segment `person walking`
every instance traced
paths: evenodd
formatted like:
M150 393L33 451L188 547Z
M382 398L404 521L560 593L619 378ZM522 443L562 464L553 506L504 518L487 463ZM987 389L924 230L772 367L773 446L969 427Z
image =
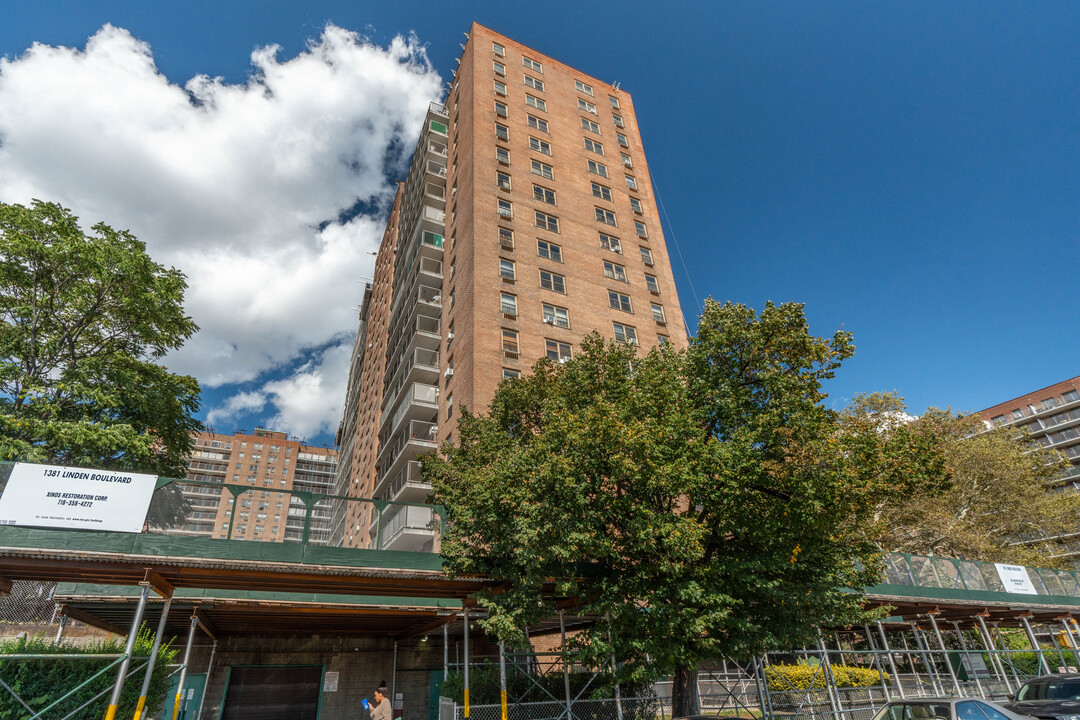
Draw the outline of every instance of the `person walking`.
M374 703L369 703L364 700L364 706L369 712L371 720L391 720L392 714L390 703L387 698L387 694L388 688L383 680L374 693Z

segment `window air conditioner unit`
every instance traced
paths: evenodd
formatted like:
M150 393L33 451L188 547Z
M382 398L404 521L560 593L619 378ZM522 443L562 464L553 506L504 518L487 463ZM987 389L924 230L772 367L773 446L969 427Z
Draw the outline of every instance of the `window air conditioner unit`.
M621 249L617 248L612 248L612 251L616 254L622 254L622 253Z
M453 376L454 372L453 368L447 368L444 372L444 377L450 378L449 377Z
M554 324L555 318L552 316L546 316L543 318L543 322L547 324Z
M564 364L570 360L570 358L568 357L562 357L558 360L560 364Z
M448 333L446 338L448 341L454 339L454 334L455 333L451 332L449 333Z

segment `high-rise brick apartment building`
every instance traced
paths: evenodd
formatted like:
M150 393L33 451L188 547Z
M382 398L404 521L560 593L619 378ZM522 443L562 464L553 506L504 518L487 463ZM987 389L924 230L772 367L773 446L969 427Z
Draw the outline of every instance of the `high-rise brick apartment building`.
M502 379L517 377L543 356L558 361L572 356L588 332L648 347L664 341L685 347L686 332L630 94L474 23L444 106L431 105L406 180L400 187L376 263L375 277L365 296L338 445L343 449L335 491L385 500L423 502L430 488L420 481L417 457L453 438L460 407L483 411ZM434 541L428 509L391 505L380 513L365 509L335 526L347 546L378 542L385 549L423 549Z
M306 445L282 432L258 429L249 434L240 431L230 436L207 431L196 433L195 447L188 459L188 480L250 486L236 497L227 488L188 484L181 486L191 507L183 526L169 530L171 534L270 542L301 541L305 518L305 505L295 491L328 493L332 487L337 461L337 451L331 448ZM325 501L313 507L308 540L314 543L326 543L330 537L331 502Z
M1026 428L1030 433L1031 438L1042 446L1060 451L1071 464L1059 477L1051 492L1072 492L1080 490L1080 375L983 410L979 412L984 420L995 424ZM1080 527L1075 534L1060 539L1062 553L1074 558L1080 558Z

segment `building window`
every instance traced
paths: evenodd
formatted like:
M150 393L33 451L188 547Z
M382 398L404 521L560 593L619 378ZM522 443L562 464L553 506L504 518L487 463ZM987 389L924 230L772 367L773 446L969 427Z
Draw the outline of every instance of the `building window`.
M636 191L638 188L636 180L633 176L625 175L626 185L629 190Z
M656 322L662 324L666 324L666 317L662 305L655 303L651 303L651 308L653 317Z
M556 197L554 191L535 184L533 185L534 193L534 199L553 205L556 205Z
M588 112L595 115L597 114L596 106L591 103L579 98L578 101L578 108L583 111Z
M513 218L512 205L510 201L503 199L498 199L498 211L499 215L505 218Z
M600 244L603 249L609 250L618 254L622 253L621 245L619 239L601 232L599 235L600 239Z
M454 320L450 320L448 327L448 331L446 337L446 342L448 349L454 338Z
M592 87L580 81L575 81L575 86L576 90L584 93L590 97L594 95Z
M653 266L653 260L650 249L643 247L639 248L642 261L645 265L649 266Z
M509 174L497 170L497 185L500 189L507 190L511 190L511 179Z
M609 96L609 101L611 108L616 109L620 109L620 104L617 98L613 96Z
M544 133L548 133L549 129L547 121L543 119L530 114L528 117L528 126Z
M495 100L494 106L496 115L503 117L508 117L508 110L506 104Z
M637 235L641 238L648 239L648 233L645 224L639 221L635 221L634 223Z
M612 199L612 195L610 189L597 183L591 183L592 193L594 196L610 202Z
M522 60L524 66L539 73L543 72L541 63L537 62L526 56L523 56Z
M1057 401L1053 398L1048 398L1043 400L1041 404L1042 404L1043 410L1048 410L1053 408L1057 406Z
M625 148L629 148L628 141L625 135L617 132L616 134L616 138L619 145Z
M546 111L546 102L542 99L526 94L526 105L527 105L541 111Z
M631 157L624 153L620 153L621 157L624 167L633 169L633 165Z
M605 260L603 263L605 277L616 280L620 282L628 282L624 266L614 263Z
M516 331L503 328L502 333L502 345L504 356L513 359L517 359L519 352L518 334Z
M497 139L504 141L509 141L509 136L508 127L497 123L495 125L495 132Z
M1075 390L1071 390L1066 392L1062 395L1062 399L1065 403L1069 403L1074 402L1080 400L1080 394Z
M996 425L1004 425L1006 421L1006 417L1004 415L1000 415L992 418L991 421Z
M615 126L621 128L625 128L624 123L622 117L614 113L612 116Z
M496 74L502 76L506 76L506 69L505 65L497 61L493 61L493 67Z
M548 304L542 304L543 322L563 328L569 328L568 309Z
M544 289L563 294L565 294L565 279L561 275L544 270L540 270L540 286Z
M598 124L592 121L585 118L581 118L581 125L583 129L596 134L600 135L600 129Z
M553 361L558 362L564 362L570 359L572 355L571 348L569 344L550 339L546 339L546 356Z
M530 149L550 156L552 153L550 143L530 136L529 143L530 141Z
M513 232L511 229L499 227L499 239L501 247L508 250L513 250L514 246L514 241Z
M449 309L453 309L455 305L456 299L456 289L451 289L449 295Z
M516 319L517 313L516 296L506 293L502 293L500 308L503 314L510 319Z
M1022 411L1018 409L1013 409L1012 414L1014 419L1022 419L1023 417L1023 413Z
M533 159L531 162L531 169L533 174L539 175L549 180L553 180L553 167L537 160Z
M615 216L613 212L599 207L594 207L595 215L595 219L598 221L614 227L617 227Z
M635 213L642 214L643 212L643 208L639 199L631 197L630 202L632 209Z
M608 178L608 171L605 165L589 160L588 163L588 171L594 173L601 177Z
M493 43L493 52L496 56L501 57L505 57L505 51L503 46L497 43Z
M539 211L535 211L535 222L536 226L553 232L559 232L558 222L558 218Z
M496 147L496 157L498 162L506 165L510 165L510 154L508 149L500 147Z
M658 294L660 293L657 277L649 274L645 274L645 279L647 288L651 293Z
M544 90L544 85L542 81L527 75L524 76L524 84L529 87L541 92L545 91Z
M447 393L446 400L446 418L448 419L453 416L453 393Z
M511 369L505 368L503 370L503 380L515 380L519 379L520 375L519 371Z
M496 80L494 83L494 88L495 92L499 95L505 96L507 93L507 89L505 84L501 82Z
M512 281L516 279L515 263L511 260L500 258L500 277L504 279Z
M630 313L633 313L631 302L628 295L614 291L609 291L609 304L611 308Z
M584 145L586 150L589 151L594 152L602 156L604 155L603 145L588 138L584 138Z
M538 239L538 256L555 262L562 263L561 248L559 245Z
M616 341L638 345L638 341L635 327L625 325L615 322L617 323L613 323L614 333Z

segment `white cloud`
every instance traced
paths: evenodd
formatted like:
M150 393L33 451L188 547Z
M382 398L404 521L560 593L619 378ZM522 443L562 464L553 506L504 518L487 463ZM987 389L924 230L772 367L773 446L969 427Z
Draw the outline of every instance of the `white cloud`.
M349 337L323 351L317 360L307 363L286 379L268 382L263 389L278 412L270 421L270 426L302 438L309 438L322 432L335 432L340 416L340 406L345 394L353 339Z
M267 398L263 392L242 392L232 396L223 404L212 409L207 416L207 425L212 427L220 425L248 413L261 411L266 406Z
M387 176L402 177L429 100L439 98L441 81L415 37L395 39L386 49L374 46L352 32L331 25L297 57L282 61L273 45L252 53L253 73L247 83L230 85L217 78L199 75L180 87L156 71L150 47L120 28L105 26L80 50L36 44L19 58L0 60L0 201L28 203L32 198L55 200L74 210L87 226L100 220L135 233L159 262L176 266L188 275L187 309L202 330L168 361L172 370L192 374L209 387L245 382L265 383L297 358L356 328L356 306L363 297L359 277L370 273L384 223L364 214L342 222L357 205L385 210L395 191ZM279 410L278 419L300 434L337 412L343 397L331 397L321 373L331 369L324 360L267 392ZM315 392L327 406L320 411L305 399L293 402L283 392ZM243 407L228 405L211 413L220 419Z

